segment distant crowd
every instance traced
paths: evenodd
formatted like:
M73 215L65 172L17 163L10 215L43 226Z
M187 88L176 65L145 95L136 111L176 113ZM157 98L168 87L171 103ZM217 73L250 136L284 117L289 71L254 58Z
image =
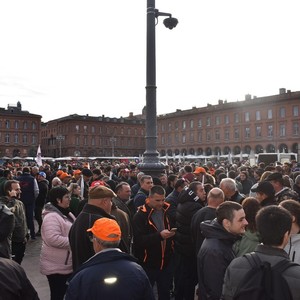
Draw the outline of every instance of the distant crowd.
M35 165L6 163L0 167L0 299L40 299L21 265L26 252L26 244L42 238L39 272L48 278L51 300L70 299L174 299L179 300L244 299L300 299L300 165L297 161L250 166L247 161L234 164L207 161L204 165L196 162L170 162L162 174L144 174L135 162L100 161L91 163L83 163L73 166L68 163Z

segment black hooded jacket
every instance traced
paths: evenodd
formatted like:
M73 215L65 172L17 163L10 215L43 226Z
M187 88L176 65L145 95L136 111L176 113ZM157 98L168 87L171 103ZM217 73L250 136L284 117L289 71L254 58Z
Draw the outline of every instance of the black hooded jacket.
M223 226L215 220L202 222L200 226L202 233L205 238L197 257L197 261L199 284L199 291L201 296L201 300L212 299L220 299L222 291L223 280L225 273L227 267L235 257L234 251L232 249L233 244L239 237L225 230Z
M191 221L194 214L205 205L200 202L200 198L196 196L191 190L192 189L187 188L181 192L178 199L178 203L176 213L176 223L177 231L175 237L175 251L183 255L188 256L195 256L194 244L193 244L192 240L191 225Z

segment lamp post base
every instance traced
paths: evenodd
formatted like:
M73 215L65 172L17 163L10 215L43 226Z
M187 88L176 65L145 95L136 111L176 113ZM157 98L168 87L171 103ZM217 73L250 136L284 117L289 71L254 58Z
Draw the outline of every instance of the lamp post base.
M144 174L150 175L153 177L159 177L160 174L164 173L166 165L162 163L158 160L157 153L153 154L154 155L145 154L144 159L145 160L137 165L139 166L137 166L140 171L146 173Z

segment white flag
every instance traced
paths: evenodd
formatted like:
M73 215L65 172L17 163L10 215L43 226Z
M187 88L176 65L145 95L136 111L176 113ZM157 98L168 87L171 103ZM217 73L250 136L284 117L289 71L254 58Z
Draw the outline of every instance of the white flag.
M39 167L43 165L42 162L41 152L41 148L39 144L36 157L36 162Z

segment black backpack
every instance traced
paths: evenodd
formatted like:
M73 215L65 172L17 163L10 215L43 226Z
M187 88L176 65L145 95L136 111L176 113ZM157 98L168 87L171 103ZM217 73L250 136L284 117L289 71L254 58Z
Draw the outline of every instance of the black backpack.
M282 260L272 267L269 262L265 262L261 261L258 255L254 252L253 252L243 255L248 261L252 268L248 272L240 283L233 297L233 300L291 300L293 299L287 282L282 275L283 272L290 267L298 264L293 263L287 259Z

